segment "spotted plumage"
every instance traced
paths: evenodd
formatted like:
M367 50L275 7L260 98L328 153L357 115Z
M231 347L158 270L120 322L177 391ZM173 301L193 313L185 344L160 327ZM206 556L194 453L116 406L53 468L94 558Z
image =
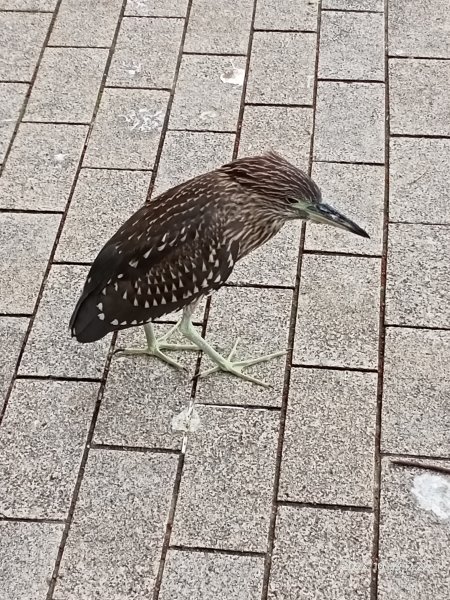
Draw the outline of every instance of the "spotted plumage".
M239 159L208 173L201 175L171 189L141 207L104 246L91 267L82 293L70 321L71 333L81 342L91 342L101 338L110 332L147 323L156 318L184 308L221 287L228 279L236 262L276 234L288 219L311 218L312 207L322 206L320 190L307 175L276 154L269 153L262 156ZM347 220L356 232L357 225Z

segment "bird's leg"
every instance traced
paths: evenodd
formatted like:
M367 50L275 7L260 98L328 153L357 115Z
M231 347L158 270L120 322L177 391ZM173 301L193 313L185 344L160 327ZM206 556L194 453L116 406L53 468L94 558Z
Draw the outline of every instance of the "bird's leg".
M237 341L227 359L221 355L208 344L195 329L192 323L189 312L184 312L180 325L180 331L186 337L207 355L217 366L199 375L201 377L216 371L220 370L228 372L247 381L266 387L271 387L268 384L251 376L244 373L243 369L249 366L270 360L277 357L284 355L287 351L278 352L257 358L244 361L238 361L234 362L231 360L236 350Z
M143 355L154 356L167 363L178 368L185 370L185 368L177 362L162 352L163 349L178 350L199 350L196 346L181 344L167 344L164 340L178 328L179 324L177 324L169 330L169 332L160 338L156 338L153 327L151 323L144 324L144 329L147 341L147 347L143 348L129 348L119 349L115 352L119 352L124 355Z

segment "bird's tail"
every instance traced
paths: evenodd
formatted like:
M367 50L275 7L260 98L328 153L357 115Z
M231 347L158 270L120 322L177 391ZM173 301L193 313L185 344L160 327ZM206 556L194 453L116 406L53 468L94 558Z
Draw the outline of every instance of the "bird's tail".
M99 310L97 306L100 301L99 297L97 293L93 293L86 296L83 294L79 300L74 310L70 320L69 325L72 336L80 343L89 343L99 340L109 333L117 329L107 321L99 319Z

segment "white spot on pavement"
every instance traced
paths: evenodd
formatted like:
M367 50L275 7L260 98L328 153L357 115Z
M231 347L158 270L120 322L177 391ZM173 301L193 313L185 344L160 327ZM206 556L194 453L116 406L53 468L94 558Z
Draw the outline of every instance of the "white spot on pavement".
M204 111L200 113L200 119L204 121L207 120L211 120L218 116L218 113L214 111Z
M425 510L433 513L438 517L445 520L450 518L450 478L445 478L436 474L424 473L415 477L412 489L412 493L420 507Z
M135 63L133 62L130 64L123 62L122 65L127 74L133 77L136 75L141 73L142 69L142 64L140 63Z
M174 416L172 420L172 431L189 432L193 432L197 431L200 425L200 418L196 410L193 406L189 405L179 414Z
M56 153L54 156L55 163L56 162L60 164L64 162L65 160L69 155L64 153Z
M131 131L138 130L138 131L147 132L158 130L162 128L165 114L163 110L153 110L145 108L141 108L137 110L132 109L128 114L119 115L119 118L123 119L128 124Z
M221 81L225 83L233 85L242 86L244 82L245 74L245 69L235 67L234 63L231 60L231 68L225 71L220 77Z

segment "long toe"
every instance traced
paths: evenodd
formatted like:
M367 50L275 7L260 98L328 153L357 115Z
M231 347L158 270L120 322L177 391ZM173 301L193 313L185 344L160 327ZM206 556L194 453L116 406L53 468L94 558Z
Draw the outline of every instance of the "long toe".
M129 356L136 355L134 356L144 355L157 358L162 361L170 365L182 370L187 371L187 368L177 362L162 352L159 347L146 347L144 348L129 348L117 349L114 353L120 354L124 356Z

